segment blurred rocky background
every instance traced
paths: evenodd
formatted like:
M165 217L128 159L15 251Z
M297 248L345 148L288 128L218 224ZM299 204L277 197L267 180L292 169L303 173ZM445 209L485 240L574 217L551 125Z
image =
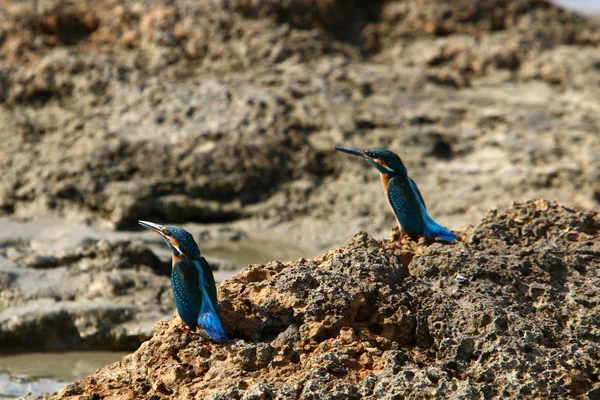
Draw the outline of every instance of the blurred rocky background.
M158 237L136 228L137 219L185 226L194 234L221 281L250 263L307 258L341 245L361 229L380 239L396 224L381 192L378 176L366 163L332 152L334 144L387 147L399 154L421 190L434 219L454 230L479 223L488 210L538 198L558 201L570 208L600 209L600 18L579 14L543 0L450 0L344 1L340 0L16 1L0 1L0 351L132 350L151 337L154 322L172 317L173 303L169 285L169 253Z

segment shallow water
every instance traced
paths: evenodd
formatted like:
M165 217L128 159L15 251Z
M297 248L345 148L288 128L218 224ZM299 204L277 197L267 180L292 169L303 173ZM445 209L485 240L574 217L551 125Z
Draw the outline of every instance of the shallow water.
M45 393L55 393L63 386L78 379L88 376L99 368L122 359L128 353L118 352L70 352L66 353L33 353L13 355L0 355L0 398L15 398L30 395L34 398Z
M308 258L317 255L289 244L281 244L270 241L246 238L239 241L208 241L202 242L201 251L210 263L216 259L224 261L231 264L231 268L219 269L213 272L215 280L217 283L230 278L249 264L266 263L270 261L285 261L294 260L304 257ZM147 244L156 255L164 261L171 259L171 252L161 239L156 239L152 235Z
M275 260L282 261L294 260L303 257L313 256L315 254L307 254L307 251L289 244L277 243L254 239L244 239L237 242L227 242L223 245L215 242L208 242L203 244L202 251L209 257L214 257L226 260L243 268L249 264L262 263Z

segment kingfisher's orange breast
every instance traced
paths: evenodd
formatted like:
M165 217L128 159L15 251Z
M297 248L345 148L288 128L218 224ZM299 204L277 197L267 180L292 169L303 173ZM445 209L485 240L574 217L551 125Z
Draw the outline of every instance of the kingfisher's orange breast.
M380 178L383 188L384 192L386 196L386 199L388 199L388 188L390 179L389 175L382 173L380 173Z
M380 173L380 178L383 188L384 193L388 204L397 222L399 228L401 228L401 226L400 221L399 221L395 211L390 201L388 192L389 182L391 179L389 175L382 173Z
M174 267L176 263L180 261L182 258L178 256L174 255L172 255L172 267Z

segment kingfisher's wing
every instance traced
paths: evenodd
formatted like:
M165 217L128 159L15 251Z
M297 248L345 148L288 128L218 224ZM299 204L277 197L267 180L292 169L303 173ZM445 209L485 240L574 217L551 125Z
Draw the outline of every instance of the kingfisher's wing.
M423 236L432 237L436 237L442 240L450 242L456 238L456 235L436 222L429 216L425 203L421 194L415 182L410 178L408 178L408 181L413 190L417 195L419 197L420 203L419 205L424 224L422 234Z
M414 191L417 195L420 200L421 203L426 210L426 203L425 203L421 193L416 184L409 176L408 178L409 184L410 184Z
M202 295L202 301L199 314L197 316L197 323L206 333L212 340L226 340L228 337L224 330L218 315L218 304L216 286L213 274L207 261L202 256L199 260L193 261L198 271L199 280L198 283L198 288Z
M199 285L203 285L206 291L215 311L218 311L218 305L216 284L212 270L210 266L204 257L200 257L200 260L196 261L195 260L196 266L202 279Z
M389 202L399 223L407 234L412 237L416 237L416 235L423 235L424 226L423 213L424 206L422 205L420 193L413 188L413 182L407 176L394 176L389 182L387 191Z
M183 258L178 261L174 264L171 275L171 283L177 309L180 316L183 320L190 328L195 329L197 325L197 318L201 308L203 299L201 291L198 289L199 275L199 271L195 264L191 259Z

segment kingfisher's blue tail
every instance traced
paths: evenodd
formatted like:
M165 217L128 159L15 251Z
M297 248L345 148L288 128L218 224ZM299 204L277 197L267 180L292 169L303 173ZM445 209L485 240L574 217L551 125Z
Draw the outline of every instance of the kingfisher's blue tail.
M444 241L451 242L456 239L456 235L440 225L436 222L425 212L424 218L425 226L424 232L424 236L429 237L436 237Z
M198 317L198 326L200 326L212 340L218 341L221 340L227 340L228 337L224 330L220 320L218 316L211 306L210 309L205 311L201 312Z
M423 220L424 226L423 232L422 236L429 237L435 237L440 239L444 241L451 242L456 239L456 235L440 225L431 218L428 213L422 196L416 184L412 179L408 178L408 181L411 187L416 194L418 199L419 206Z

